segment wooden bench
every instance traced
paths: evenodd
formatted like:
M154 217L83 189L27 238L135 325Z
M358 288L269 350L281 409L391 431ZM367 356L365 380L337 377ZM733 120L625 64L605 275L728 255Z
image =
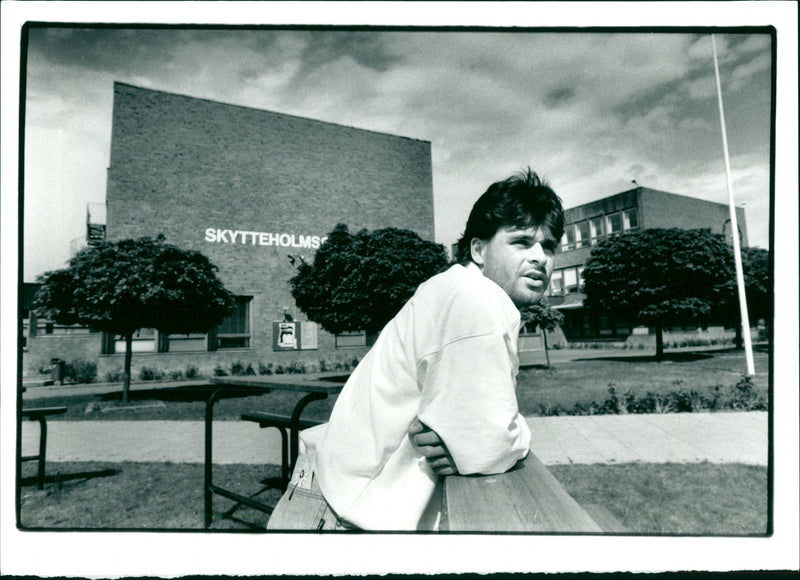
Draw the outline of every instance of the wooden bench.
M531 452L526 459L521 461L511 470L503 474L478 476L450 476L445 479L443 515L441 525L442 531L461 532L511 532L576 533L593 534L625 531L606 510L598 509L597 513L604 515L605 519L602 526L582 507L576 502L537 457Z
M294 450L290 458L289 439L289 432L292 426L292 418L289 416L274 414L265 412L251 412L240 415L242 420L254 422L258 424L260 428L277 428L281 436L281 451L282 455L281 470L281 488L284 492L288 486L291 470L296 460L296 450ZM299 431L313 426L320 425L322 421L297 419L297 425Z
M20 462L31 461L38 461L37 480L37 485L38 489L43 489L45 480L45 464L47 437L47 426L46 417L51 416L60 415L66 413L67 407L41 407L37 408L22 408L21 413L23 418L27 418L31 421L38 421L40 426L39 443L39 450L37 455L21 456Z

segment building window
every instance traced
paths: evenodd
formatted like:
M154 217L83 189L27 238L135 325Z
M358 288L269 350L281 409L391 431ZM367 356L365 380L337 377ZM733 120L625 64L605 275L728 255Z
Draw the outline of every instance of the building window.
M621 234L623 230L622 225L622 215L618 212L607 216L608 224L608 229L609 235L614 236Z
M157 348L157 332L153 329L140 329L133 334L132 347L132 352L156 352ZM117 354L126 352L125 336L104 333L103 341L101 350L102 354Z
M584 220L576 224L577 236L576 244L576 248L584 247L588 247L590 244L590 225L588 221Z
M343 332L335 335L335 348L350 348L368 346L373 346L377 338L378 334L368 334L364 331L358 331L354 332Z
M585 284L583 273L584 273L584 267L578 267L578 291L580 292L584 292L584 288Z
M571 250L575 247L575 231L574 224L570 224L565 227L564 238L562 242L563 249L566 251Z
M172 334L165 336L163 340L159 342L159 352L188 352L203 351L207 350L206 334L193 333L191 334Z
M623 223L625 231L635 229L639 228L638 217L638 211L635 207L627 210L623 212Z
M573 268L568 269L564 270L564 283L565 289L567 294L576 293L578 290L577 269Z
M344 348L366 346L366 334L363 330L358 332L344 332L335 335L335 344L336 348Z
M550 295L556 296L560 296L564 294L563 275L563 270L557 270L552 273L550 283Z
M601 240L605 237L605 222L603 217L597 217L590 220L592 245L595 245Z
M599 324L598 325L599 335L602 337L610 336L614 334L614 323L612 318L604 315L600 315L598 319Z
M250 304L253 297L237 297L235 307L232 313L226 317L223 321L214 331L209 340L209 349L213 350L250 348L251 335L250 334Z

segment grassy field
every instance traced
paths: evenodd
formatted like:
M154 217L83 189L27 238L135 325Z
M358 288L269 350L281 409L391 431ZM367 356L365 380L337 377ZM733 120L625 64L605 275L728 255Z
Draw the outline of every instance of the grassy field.
M525 415L551 414L556 409L569 410L578 405L588 407L592 402L601 403L607 399L611 387L620 398L627 394L641 400L650 395L664 397L671 393L681 392L687 395L693 391L709 399L716 397L721 402L735 396L734 387L742 380L745 369L744 354L738 351L723 350L707 352L668 353L663 361L657 361L651 356L607 356L572 360L552 364L550 368L537 367L522 369L519 374L517 391L520 408ZM756 373L751 380L754 393L766 399L768 388L768 361L766 353L756 353Z
M632 533L653 535L760 535L767 530L767 468L738 465L686 464L626 464L554 466L550 469L578 503L602 505ZM203 466L198 464L135 463L48 463L48 477L55 476L55 481L38 491L33 483L34 464L24 464L20 522L24 527L40 529L163 529L202 530L203 518ZM659 363L650 356L578 355L569 360L558 360L556 352L551 368L533 367L521 369L518 379L519 406L524 415L550 414L579 407L592 412L591 403L604 404L612 387L620 399L694 392L729 400L735 395L735 385L741 382L744 365L743 352L724 351L672 353ZM52 420L104 420L125 419L203 420L205 401L216 387L202 386L191 389L165 386L132 391L129 406L119 406L120 393L38 398L26 404L38 406L68 406L68 413ZM216 404L215 419L237 420L242 413L259 409L288 414L300 395L277 391L257 397L225 397ZM277 475L278 466L216 465L215 480L246 494L257 494L276 501L276 490L264 491L263 479ZM263 530L268 516L215 496L213 530ZM753 393L765 401L768 391L767 354L756 353L756 374L749 385ZM303 417L326 419L336 398L311 403Z
M767 532L767 468L741 465L702 464L656 464L554 466L549 468L579 503L602 505L633 534L660 535L761 535ZM203 466L196 464L135 463L53 463L48 473L62 479L40 491L28 480L22 491L21 522L25 528L46 529L162 529L203 530ZM263 493L263 478L277 476L278 466L220 465L215 468L215 481L247 494L257 494L266 501L277 501L276 490ZM268 515L245 507L236 507L230 500L217 496L214 500L214 517L211 530L264 530Z
M706 352L668 353L664 361L658 362L651 356L619 356L610 351L608 355L582 358L578 355L574 360L554 361L550 368L539 366L524 368L519 373L517 390L520 409L524 415L557 414L558 410L570 411L578 405L588 408L592 402L601 404L609 397L609 388L613 387L620 398L626 395L641 398L651 395L664 397L670 393L682 393L688 397L692 392L724 402L735 395L733 389L742 379L745 367L743 351L719 350ZM168 386L131 391L129 406L120 406L120 391L99 395L59 396L37 399L28 404L38 406L67 406L69 412L52 420L112 420L116 419L203 420L206 399L216 387L172 388ZM231 396L220 400L215 406L215 419L233 420L254 409L268 409L272 412L288 414L300 395L276 391L266 395L246 397ZM768 387L768 361L766 353L756 352L756 374L752 380L752 390L765 404ZM323 420L329 416L335 397L312 403L305 412L304 417ZM678 410L664 404L662 411Z

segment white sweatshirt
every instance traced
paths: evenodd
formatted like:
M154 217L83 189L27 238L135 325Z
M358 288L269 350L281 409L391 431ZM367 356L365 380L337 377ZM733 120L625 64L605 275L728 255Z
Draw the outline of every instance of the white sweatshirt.
M417 417L442 437L461 475L503 473L527 455L532 434L518 410L515 388L518 369L517 341L520 324L519 312L504 291L481 273L476 265L456 265L425 282L383 331L371 350L353 372L339 396L328 423L320 430L304 431L304 442L316 459L316 477L323 495L340 517L365 530L417 530L431 527L429 502L440 492L440 481L411 443L406 431Z

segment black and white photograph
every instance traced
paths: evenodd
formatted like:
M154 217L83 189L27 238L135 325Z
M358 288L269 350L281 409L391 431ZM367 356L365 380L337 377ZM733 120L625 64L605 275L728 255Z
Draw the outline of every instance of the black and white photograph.
M798 555L797 5L790 3L426 3L227 2L137 3L3 3L2 120L2 562L2 573L92 577L125 576L542 572L796 570Z

